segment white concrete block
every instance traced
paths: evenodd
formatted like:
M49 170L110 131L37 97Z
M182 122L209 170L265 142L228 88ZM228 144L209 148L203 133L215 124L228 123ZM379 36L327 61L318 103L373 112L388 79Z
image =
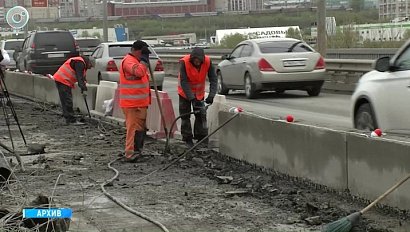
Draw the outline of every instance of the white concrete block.
M113 99L115 94L115 90L116 90L118 85L117 82L103 81L101 81L99 85L98 84L96 99L96 104L95 109L97 112L104 113L103 104L105 100Z

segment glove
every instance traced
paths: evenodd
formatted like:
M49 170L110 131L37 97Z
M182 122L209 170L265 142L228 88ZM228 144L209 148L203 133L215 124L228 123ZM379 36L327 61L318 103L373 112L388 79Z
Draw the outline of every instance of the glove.
M147 64L149 64L149 54L143 54L140 56L140 60L146 63Z
M203 108L204 108L204 104L203 101L200 101L195 98L195 99L192 100L192 102L194 110L199 110Z
M206 103L210 105L213 104L214 98L212 97L207 97L205 101Z
M151 53L148 48L149 47L144 46L141 50L141 53L144 54L148 54L149 55Z

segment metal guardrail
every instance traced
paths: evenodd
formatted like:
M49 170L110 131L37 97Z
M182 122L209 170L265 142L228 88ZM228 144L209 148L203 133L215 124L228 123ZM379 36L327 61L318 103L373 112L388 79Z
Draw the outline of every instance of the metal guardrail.
M326 70L329 71L337 72L364 73L371 71L373 68L374 60L369 60L349 59L325 59L326 66Z
M326 71L339 72L359 73L361 74L372 70L374 60L370 60L348 59L325 59L326 67ZM178 63L180 58L187 53L181 54L183 53L177 54L163 54L159 54L164 63ZM218 64L222 60L220 56L214 54L210 54L210 57L214 64Z
M371 71L375 60L371 59L332 59L328 58L325 59L326 65L326 69L328 73L328 77L323 87L324 89L332 91L341 92L353 92L356 86L357 81L359 80L360 76L369 71ZM187 50L171 50L161 51L157 50L157 52L163 61L165 66L165 70L168 75L174 76L178 75L178 65L179 59L183 57L185 54L189 54L191 50L185 49ZM206 52L210 57L214 65L217 65L222 59L222 54L227 54L226 50L224 51L219 50L218 53L210 53L216 49L207 50L207 48Z

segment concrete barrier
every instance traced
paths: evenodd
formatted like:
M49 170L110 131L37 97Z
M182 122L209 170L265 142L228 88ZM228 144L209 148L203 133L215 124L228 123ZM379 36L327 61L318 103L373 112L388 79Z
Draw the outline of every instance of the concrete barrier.
M103 104L105 100L113 99L115 95L115 90L116 90L118 86L117 82L104 81L100 81L100 83L98 86L96 96L96 102L95 109L97 112L104 113L105 111L103 108Z
M33 75L24 73L12 72L6 72L6 84L8 89L11 94L15 94L43 102L55 104L60 104L60 102L57 87L56 89L55 81L46 77L39 75ZM77 85L76 88L72 91L73 97L73 104L74 108L78 108L82 113L88 113L80 90ZM94 109L97 86L93 85L87 84L88 92L87 99L90 110Z
M35 97L34 96L34 87L33 89L34 83L34 77L31 75L29 75L22 73L5 71L5 82L6 86L10 92L15 94L22 95L31 98Z
M151 132L155 132L151 135L155 138L164 138L166 137L163 123L161 117L159 108L154 90L151 90L151 94L152 98L151 104L148 109L147 127ZM172 130L171 134L173 137L174 132L177 131L177 126L171 129L171 125L175 119L175 112L174 114L172 99L169 98L168 93L159 90L160 103L161 103L164 116L165 120L166 127L169 131Z
M208 107L207 114L207 121L209 133L215 130L219 125L219 118L218 113L221 111L228 111L226 104L226 97L223 95L219 95L217 94L214 99L214 101L212 105ZM220 133L218 132L211 137L210 136L210 141L212 141L213 145L213 146L218 147L218 143L217 143L220 137Z
M36 75L32 75L34 76L34 86L33 84L34 92L34 98L40 101L45 102L56 104L60 104L59 96L55 81L46 77Z
M348 134L347 139L348 176L349 188L352 194L361 196L370 199L375 199L403 177L410 172L410 143L395 141L388 141L381 138L374 139L356 135ZM404 209L410 209L410 182L407 182L385 199L383 203Z
M229 156L284 173L293 176L308 178L314 182L338 189L347 189L346 157L346 152L345 135L324 129L313 129L307 126L303 126L284 122L272 121L243 114L223 128L220 135L220 152ZM220 122L225 121L232 114L224 112L219 112Z
M233 158L245 161L292 176L308 179L315 183L322 184L340 190L349 189L353 195L372 200L378 197L395 183L410 172L410 143L380 138L372 138L355 133L333 130L311 126L270 120L242 114L222 129L220 135L220 152ZM410 181L401 187L383 201L384 204L406 210L410 210ZM220 124L233 114L225 112L219 112Z

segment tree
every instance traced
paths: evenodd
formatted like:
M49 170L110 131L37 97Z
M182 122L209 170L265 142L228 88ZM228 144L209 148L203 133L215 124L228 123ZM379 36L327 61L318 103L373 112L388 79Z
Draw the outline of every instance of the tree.
M85 31L82 31L81 36L82 37L89 37L89 32L87 30L83 30Z
M296 28L297 29L289 28L286 34L287 39L288 38L292 38L301 40L302 39L301 32Z
M359 11L363 10L365 5L365 1L363 0L350 0L350 4L351 8L353 8L354 11Z
M236 34L232 34L224 37L223 38L220 42L220 47L227 48L233 48L239 43L247 39L247 36L237 33Z
M403 35L403 40L405 40L405 41L409 39L410 39L410 29L406 29L405 33Z
M101 34L98 32L94 32L92 35L92 36L97 38L100 39L101 39Z
M336 35L328 37L328 47L331 48L350 48L357 47L357 43L359 42L359 37L358 33L353 26L349 25L342 28L337 29L336 34Z

